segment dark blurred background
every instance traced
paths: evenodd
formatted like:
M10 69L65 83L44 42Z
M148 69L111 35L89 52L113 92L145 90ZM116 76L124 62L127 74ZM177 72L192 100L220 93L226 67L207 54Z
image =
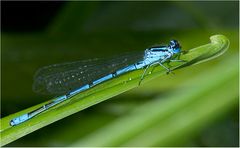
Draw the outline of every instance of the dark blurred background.
M209 36L216 34L224 34L230 39L231 45L224 58L228 58L229 55L238 54L239 42L238 34L239 20L239 5L237 1L226 2L222 1L218 2L112 2L46 2L13 2L1 1L1 34L2 32L1 45L1 118L47 100L53 96L43 96L33 93L31 88L33 75L37 69L45 65L56 63L79 60L97 57L107 57L121 53L130 51L143 50L151 45L168 43L170 39L174 38L179 40L185 50L190 49L209 42ZM7 145L8 146L66 146L70 145L82 137L107 124L130 110L133 104L136 106L165 91L159 87L159 91L153 92L145 92L144 96L135 92L137 91L126 93L70 116L55 123L34 132L18 140ZM179 146L238 146L238 130L238 104L227 112L227 113L212 124L210 124L199 133ZM220 62L221 58L214 62L204 65L197 70L193 68L187 73L183 73L178 79L183 81L188 77L209 68L215 64ZM119 104L124 104L125 106L115 113L111 108ZM151 84L143 87L156 87ZM79 132L74 132L77 128Z

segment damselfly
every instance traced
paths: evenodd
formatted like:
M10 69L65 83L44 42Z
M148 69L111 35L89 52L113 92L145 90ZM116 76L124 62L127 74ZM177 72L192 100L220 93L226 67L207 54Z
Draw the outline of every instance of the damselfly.
M136 70L140 69L144 69L144 71L139 82L139 85L144 77L148 68L154 65L160 65L168 71L166 72L171 72L170 68L163 65L166 62L170 62L183 61L179 59L181 52L181 47L177 40L171 40L169 45L162 46L158 46L147 48L144 52L132 54L123 55L109 60L100 59L96 59L84 61L70 62L72 63L57 64L44 67L40 69L36 72L34 80L33 88L34 92L61 95L55 99L33 111L20 116L15 118L10 121L10 125L14 126L24 122L52 107L64 101L81 92L89 89L101 83L114 78L125 73Z

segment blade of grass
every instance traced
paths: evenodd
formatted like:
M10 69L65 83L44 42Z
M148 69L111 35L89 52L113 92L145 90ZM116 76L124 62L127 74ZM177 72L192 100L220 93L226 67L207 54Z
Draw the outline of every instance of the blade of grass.
M137 71L131 72L114 79L108 81L95 87L83 92L60 104L29 120L17 126L12 127L9 125L9 121L14 118L20 115L24 114L37 108L48 102L42 103L33 107L29 108L14 114L8 116L1 119L1 145L7 144L17 139L34 131L54 122L86 108L115 96L133 88L138 87L138 83L141 76L143 70L139 70ZM211 43L189 50L189 52L181 56L181 60L182 59L190 62L184 63L173 63L172 65L173 69L176 69L190 65L201 62L198 60L204 60L211 59L212 56L217 56L226 51L229 45L229 40L225 36L221 35L215 35L210 38ZM148 74L145 78L142 83L143 84L150 80L162 75L166 74L166 70L159 66L153 69L153 67L149 70L153 72Z

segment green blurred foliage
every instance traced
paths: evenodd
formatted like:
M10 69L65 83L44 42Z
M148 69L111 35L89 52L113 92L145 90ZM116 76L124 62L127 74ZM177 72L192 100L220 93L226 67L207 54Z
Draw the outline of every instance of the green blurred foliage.
M8 145L9 146L67 146L75 143L88 135L105 126L109 125L114 121L127 114L132 110L145 103L165 94L170 94L173 90L192 77L196 76L211 69L217 65L225 65L221 62L230 58L238 58L239 41L238 34L238 22L239 17L238 10L238 2L175 2L66 2L62 8L45 29L37 32L27 33L2 33L2 54L1 58L2 74L1 115L5 116L29 107L49 99L49 96L42 96L35 94L31 91L32 80L34 73L39 67L55 63L85 59L97 57L109 57L120 53L139 50L139 52L152 45L168 43L170 39L174 38L180 41L184 50L186 50L209 42L209 37L214 34L222 34L228 37L230 41L229 51L219 58L209 62L177 71L174 77L167 75L131 91L66 118L26 136ZM181 146L238 146L238 106L236 103L233 107L227 108L225 115L215 115L220 117L215 122L211 122L202 130L193 137L188 138ZM196 86L193 84L189 84L186 88ZM223 72L227 67L222 67ZM234 97L238 99L239 95Z

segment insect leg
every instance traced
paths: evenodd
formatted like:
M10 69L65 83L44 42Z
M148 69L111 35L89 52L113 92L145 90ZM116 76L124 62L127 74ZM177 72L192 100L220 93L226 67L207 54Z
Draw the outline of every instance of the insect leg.
M163 63L167 61L167 59L168 59L172 56L167 56L166 58L158 62L158 64L167 70L167 74L170 73L175 74L170 70L172 69L168 68L161 63Z
M171 70L165 66L160 62L157 63L164 68L169 72L171 72Z
M147 70L150 66L149 64L145 69L142 75L138 85L140 86L141 83L145 75Z

